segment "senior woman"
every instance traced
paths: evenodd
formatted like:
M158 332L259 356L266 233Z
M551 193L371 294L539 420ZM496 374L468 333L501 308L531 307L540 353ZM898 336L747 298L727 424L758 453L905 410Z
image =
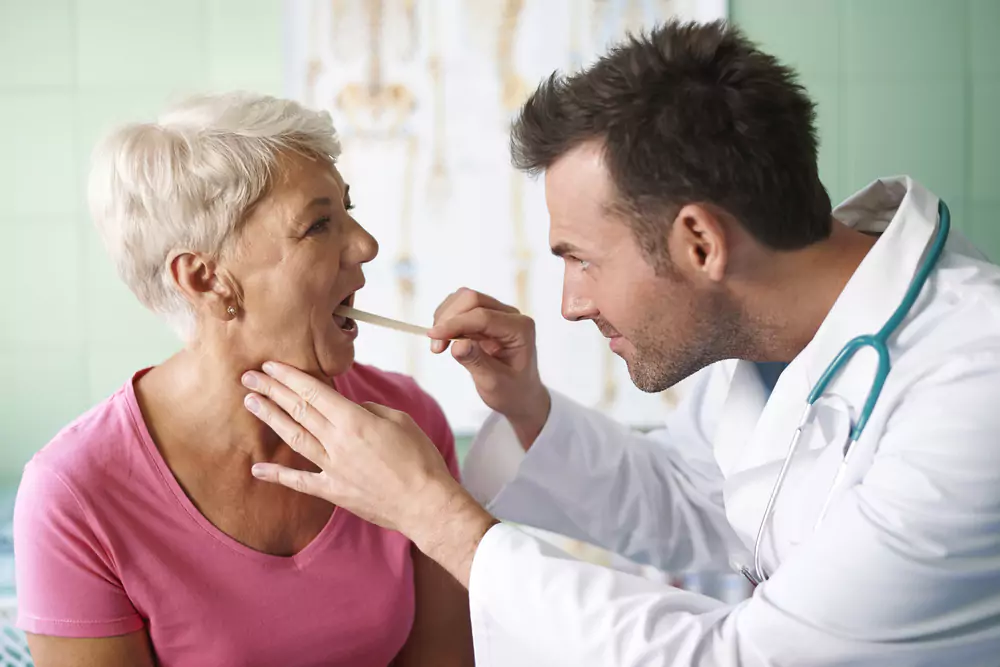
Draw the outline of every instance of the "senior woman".
M128 125L117 130L96 150L89 191L92 215L122 278L145 306L162 315L185 339L184 349L160 365L137 373L116 393L70 424L27 464L16 504L15 529L19 619L38 667L97 665L104 667L205 666L464 665L473 662L466 592L398 533L381 529L325 502L253 479L249 470L254 462L273 462L306 469L313 468L245 409L241 373L274 358L306 370L353 401L386 404L408 413L438 446L453 474L457 474L453 437L438 405L409 378L354 363L355 323L333 314L364 285L362 265L376 257L378 243L352 218L350 189L334 164L340 149L328 114L308 110L293 102L245 93L195 98L164 114L157 123Z

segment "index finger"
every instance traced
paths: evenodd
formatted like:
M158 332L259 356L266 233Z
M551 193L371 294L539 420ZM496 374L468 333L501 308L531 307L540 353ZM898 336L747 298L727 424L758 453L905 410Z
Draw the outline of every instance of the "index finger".
M435 310L434 319L435 324L439 321L471 310L478 307L482 307L503 312L514 313L520 312L512 306L505 304L494 298L469 288L463 287L447 297Z
M266 374L292 391L335 425L342 425L346 420L355 419L360 415L368 413L331 387L297 368L278 362L269 361L263 364L262 369Z
M487 308L476 308L470 311L459 314L434 325L428 332L428 336L435 340L451 340L461 336L474 340L482 340L489 339L504 343L518 342L522 337L522 320L529 318L518 313L503 312Z

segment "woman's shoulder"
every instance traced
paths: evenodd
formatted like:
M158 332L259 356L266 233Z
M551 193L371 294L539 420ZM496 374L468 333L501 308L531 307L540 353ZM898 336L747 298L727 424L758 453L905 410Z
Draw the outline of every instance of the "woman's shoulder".
M384 370L365 364L355 363L349 371L336 379L336 386L341 393L356 403L373 402L409 414L425 433L441 447L446 448L453 447L453 434L443 411L437 401L419 385L415 379L408 375Z
M140 440L130 399L131 378L128 383L110 396L92 407L63 428L42 448L34 455L26 466L57 477L70 486L100 484L120 471L130 469L131 458L136 454L135 447Z
M401 373L383 370L367 364L354 363L348 372L336 379L338 390L356 403L373 402L405 412L418 421L420 417L444 421L444 415L437 401L419 385L413 377Z
M20 627L28 632L71 637L123 635L141 628L143 622L122 590L122 559L118 558L116 532L132 535L137 522L124 523L120 507L131 500L123 489L135 494L144 481L134 457L134 428L128 403L130 383L67 425L26 465L18 487L13 522Z
M349 371L335 379L339 391L357 403L374 402L406 412L415 407L424 408L431 406L439 409L437 403L426 391L422 389L414 378L405 374L383 370L367 364L354 363Z

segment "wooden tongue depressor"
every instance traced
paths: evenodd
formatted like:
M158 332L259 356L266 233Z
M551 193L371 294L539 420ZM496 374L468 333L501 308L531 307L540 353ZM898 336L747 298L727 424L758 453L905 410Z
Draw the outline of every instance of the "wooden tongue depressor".
M335 314L358 321L384 327L398 331L409 333L426 337L429 329L427 328L403 322L365 312L349 306L341 305L334 310Z

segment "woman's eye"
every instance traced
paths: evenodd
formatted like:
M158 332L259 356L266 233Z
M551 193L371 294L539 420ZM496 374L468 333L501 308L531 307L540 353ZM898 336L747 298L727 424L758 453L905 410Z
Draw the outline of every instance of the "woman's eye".
M320 233L324 231L328 228L330 220L329 218L323 218L318 220L311 225L306 232L306 236L314 235Z
M344 203L344 206L346 211L350 211L354 209L355 207L352 202L349 200Z

